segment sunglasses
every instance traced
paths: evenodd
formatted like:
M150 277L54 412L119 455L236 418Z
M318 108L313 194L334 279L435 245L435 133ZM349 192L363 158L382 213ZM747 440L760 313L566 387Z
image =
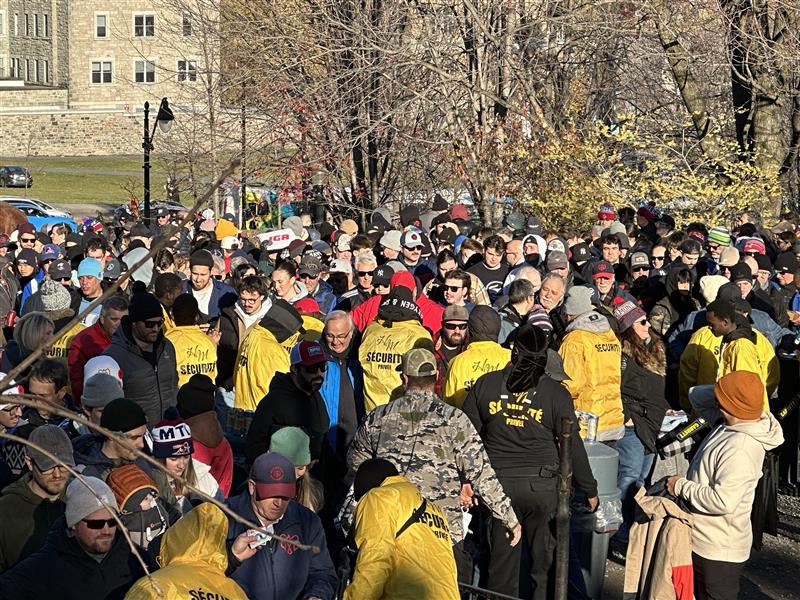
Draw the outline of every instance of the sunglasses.
M468 325L465 323L445 323L444 328L450 331L460 330L463 331L467 329Z
M33 238L20 238L19 242L20 241L22 243L34 243L36 242L36 238L35 237Z
M374 272L374 270L372 271L357 271L358 278L359 277L363 277L372 276Z
M144 326L145 327L149 329L160 328L163 324L164 320L162 319L158 319L156 320L150 320L142 321L142 322Z
M646 318L643 318L635 323L641 326L643 326L647 324L647 322Z
M633 272L636 273L636 272L649 271L649 267L635 267L634 269L633 267Z
M326 361L322 361L322 362L311 365L301 365L303 370L308 373L318 373L326 371Z
M307 273L302 273L299 275L300 279L315 279L319 277L319 274L315 275L314 275Z
M61 278L56 278L55 281L63 283L64 282L70 282L72 278L68 277L59 277Z
M465 286L457 286L445 285L443 286L446 291L449 291L454 293L466 288L463 287Z
M663 261L665 260L665 256L663 255L659 256L655 256L655 255L651 257L653 261Z
M96 530L100 530L105 527L114 528L118 525L115 519L83 519L82 522L85 523L88 529Z

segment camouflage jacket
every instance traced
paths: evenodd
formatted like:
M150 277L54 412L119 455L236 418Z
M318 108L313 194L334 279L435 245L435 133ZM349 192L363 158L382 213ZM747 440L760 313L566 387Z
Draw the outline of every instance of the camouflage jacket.
M490 462L479 435L465 413L441 401L433 392L412 391L399 398L375 409L366 415L351 444L346 460L354 471L366 460L380 457L391 461L398 469L399 473L416 485L424 497L438 504L447 516L453 543L461 541L464 537L459 497L461 484L469 482L495 517L503 521L511 529L517 525L518 520Z

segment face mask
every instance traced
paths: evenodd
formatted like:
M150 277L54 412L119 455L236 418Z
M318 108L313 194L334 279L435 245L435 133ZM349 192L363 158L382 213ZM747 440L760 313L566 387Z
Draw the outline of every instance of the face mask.
M538 253L525 254L525 259L526 263L534 267L538 266L540 261L540 257Z

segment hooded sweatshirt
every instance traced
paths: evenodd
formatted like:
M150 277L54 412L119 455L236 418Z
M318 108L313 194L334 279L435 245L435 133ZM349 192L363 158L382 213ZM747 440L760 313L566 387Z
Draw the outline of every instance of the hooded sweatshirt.
M52 523L65 514L65 504L61 499L51 502L35 494L30 488L28 484L32 477L30 472L4 489L0 498L0 514L13 517L0 520L0 571L6 571L25 558L43 547Z
M607 441L620 439L624 433L624 423L621 393L621 344L612 330L606 317L594 311L590 311L579 316L567 326L567 333L558 352L564 362L564 369L569 377L564 383L573 398L576 411L591 412L599 417L597 441Z
M734 425L720 424L705 438L689 467L686 478L676 481L675 492L678 497L687 501L694 518L692 537L692 551L709 560L737 563L742 563L749 558L752 541L751 512L757 483L761 476L765 452L781 445L784 440L781 426L771 413L765 411L757 421L739 423ZM720 414L715 407L699 405L695 407L701 415L712 420Z

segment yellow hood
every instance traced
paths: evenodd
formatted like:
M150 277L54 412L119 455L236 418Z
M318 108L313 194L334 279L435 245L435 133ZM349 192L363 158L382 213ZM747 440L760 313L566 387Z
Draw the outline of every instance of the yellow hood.
M220 508L210 503L203 503L187 513L173 526L166 531L161 542L160 561L162 567L181 562L205 563L224 573L228 565L225 543L228 529L228 520Z

